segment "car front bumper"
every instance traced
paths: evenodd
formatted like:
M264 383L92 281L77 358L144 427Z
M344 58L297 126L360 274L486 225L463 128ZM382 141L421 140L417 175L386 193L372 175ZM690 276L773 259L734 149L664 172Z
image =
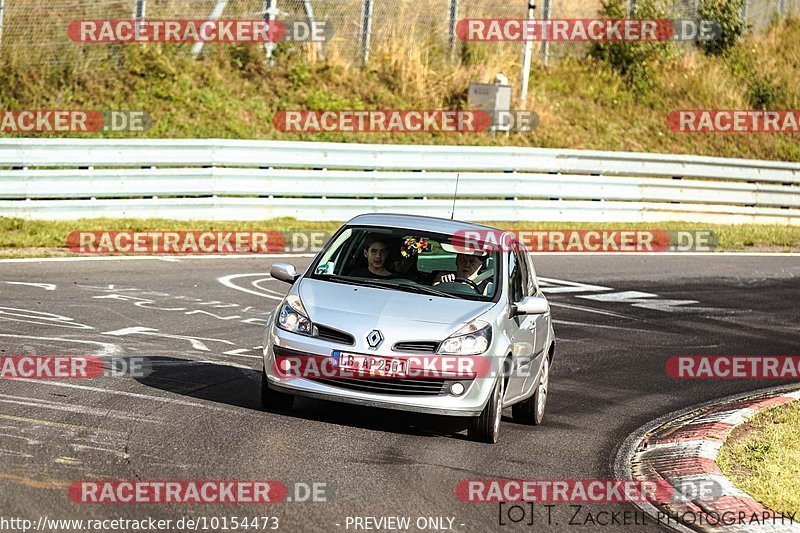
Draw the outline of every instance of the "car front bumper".
M478 377L470 380L462 394L456 396L448 392L435 395L427 394L408 394L369 392L347 388L310 378L282 376L275 371L275 346L295 352L320 357L330 357L333 350L349 351L345 347L322 340L299 335L281 330L271 324L266 329L263 352L264 368L270 389L300 396L353 404L397 410L448 416L470 417L479 416L489 400L495 381L492 377ZM403 357L409 354L392 354L391 357ZM377 383L379 379L362 378ZM459 379L463 384L466 380Z

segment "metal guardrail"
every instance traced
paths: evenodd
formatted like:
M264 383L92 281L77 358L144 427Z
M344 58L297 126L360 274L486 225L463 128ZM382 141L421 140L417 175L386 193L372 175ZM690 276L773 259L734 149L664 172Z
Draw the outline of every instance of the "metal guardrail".
M0 139L0 215L42 219L65 219L103 217L154 217L184 219L253 220L287 216L308 220L345 220L362 212L391 211L449 217L457 180L458 184L455 218L482 220L649 222L672 220L725 223L751 222L800 225L800 164L779 162L676 155L501 147L375 145L299 142L210 140Z

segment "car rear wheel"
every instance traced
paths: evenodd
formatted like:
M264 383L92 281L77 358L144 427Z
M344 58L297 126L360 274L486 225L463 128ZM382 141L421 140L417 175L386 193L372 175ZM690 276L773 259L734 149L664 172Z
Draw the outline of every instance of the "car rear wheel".
M502 399L504 395L504 380L502 375L497 381L487 404L480 416L471 419L468 434L470 438L481 442L492 443L497 443L502 415Z
M294 395L284 393L270 389L268 385L268 380L265 373L262 370L261 395L262 408L266 410L270 410L287 411L292 409L294 401Z
M544 415L549 386L549 360L546 355L542 365L541 373L534 394L528 399L512 406L512 414L514 421L522 423L536 425L542 424Z

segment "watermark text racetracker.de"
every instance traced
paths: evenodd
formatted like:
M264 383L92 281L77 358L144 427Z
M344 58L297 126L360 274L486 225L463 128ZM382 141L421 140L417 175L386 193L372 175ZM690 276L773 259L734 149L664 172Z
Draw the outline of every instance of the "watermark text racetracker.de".
M800 379L800 356L789 356L723 355L707 356L674 356L669 358L665 364L665 371L671 378L689 379Z
M0 133L84 133L107 132L129 132L134 133L147 131L152 125L152 118L148 112L140 110L59 110L34 109L30 110L6 110L0 111Z
M461 19L456 26L456 35L464 41L532 41L575 42L640 42L677 41L712 41L718 39L722 33L721 25L716 21L709 20L625 19L579 18L561 19Z
M483 110L282 110L273 115L273 125L280 131L287 133L308 133L331 132L354 133L478 133L490 131L494 129L512 132L530 132L538 127L540 117L532 110L502 110L491 112Z
M321 43L331 39L333 32L332 25L327 21L318 19L312 20L300 19L272 20L256 19L252 20L238 19L199 20L183 19L167 20L151 19L118 19L114 20L72 20L67 27L67 34L72 41L78 43L131 43L164 42L179 43L183 42L250 43L307 42Z
M631 230L607 228L584 230L542 230L538 229L496 230L463 230L456 233L453 239L453 245L458 251L471 252L498 248L504 251L514 251L519 242L530 252L574 253L579 252L646 253L675 252L709 252L716 248L718 240L714 232L707 230Z
M697 109L693 110L673 110L667 116L667 125L673 132L684 133L782 133L793 134L800 133L800 110L736 110L714 109Z
M332 485L323 481L300 481L282 482L274 480L143 480L138 479L109 481L83 480L73 482L68 489L68 497L77 504L104 505L155 504L171 505L182 504L204 504L208 505L227 504L323 503L334 500L335 491Z
M794 520L794 514L761 513L698 511L687 512L659 511L652 519L643 511L618 506L625 503L642 503L663 504L673 502L690 502L720 498L726 490L719 481L709 476L669 482L661 478L649 480L597 479L525 480L503 479L483 479L463 480L456 485L456 495L459 500L472 503L497 503L496 518L500 526L520 524L531 526L538 522L549 525L592 526L632 526L645 524L649 521L660 524L681 523L717 525L748 524L791 524Z
M101 377L121 377L128 376L136 378L144 377L150 374L152 369L148 358L139 357L121 358L116 357L104 358L93 356L52 355L47 356L19 355L21 356L0 356L0 380L23 379L95 379Z
M315 253L321 249L331 234L323 231L293 232L200 230L194 231L146 231L76 231L69 234L66 243L67 248L74 253L85 254L135 255L148 254L262 254L285 253Z

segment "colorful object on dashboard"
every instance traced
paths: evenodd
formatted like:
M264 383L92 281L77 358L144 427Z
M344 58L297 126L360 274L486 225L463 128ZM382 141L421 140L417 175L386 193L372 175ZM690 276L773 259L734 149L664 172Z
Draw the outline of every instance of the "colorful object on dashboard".
M401 249L401 255L405 258L412 257L423 251L429 251L430 247L428 241L424 239L417 239L413 237L409 237L405 239Z

